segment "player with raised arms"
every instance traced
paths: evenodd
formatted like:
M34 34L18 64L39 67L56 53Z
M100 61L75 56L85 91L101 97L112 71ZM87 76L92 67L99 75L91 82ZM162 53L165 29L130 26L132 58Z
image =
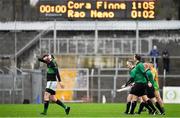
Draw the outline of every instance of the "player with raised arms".
M47 83L44 95L44 111L40 114L45 115L47 114L48 107L49 105L49 101L51 100L62 107L63 107L67 115L68 115L70 111L70 107L67 106L62 102L58 99L57 99L55 95L56 93L56 89L58 82L62 89L63 87L64 89L63 83L62 85L61 80L58 69L58 66L53 55L45 55L41 58L38 58L39 61L44 63L47 64Z

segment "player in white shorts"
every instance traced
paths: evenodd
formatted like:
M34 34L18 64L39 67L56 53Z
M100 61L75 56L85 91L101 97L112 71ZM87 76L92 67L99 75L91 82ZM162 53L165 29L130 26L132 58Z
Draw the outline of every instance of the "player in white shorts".
M55 95L56 93L56 89L58 82L62 88L64 87L61 82L61 79L59 74L58 67L53 55L45 55L41 58L38 58L38 60L46 64L47 64L47 81L46 90L44 94L44 111L40 114L45 115L47 114L48 107L49 105L49 101L51 100L62 107L63 107L67 115L69 114L70 109L71 108L67 106L62 102L58 99L57 99Z

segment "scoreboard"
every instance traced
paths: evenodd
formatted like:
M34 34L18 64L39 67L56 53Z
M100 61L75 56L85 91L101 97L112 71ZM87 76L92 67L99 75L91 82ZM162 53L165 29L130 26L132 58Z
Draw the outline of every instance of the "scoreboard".
M49 19L70 20L124 20L129 19L129 20L133 19L148 20L155 19L156 17L156 0L40 0L38 4L38 11L41 19Z

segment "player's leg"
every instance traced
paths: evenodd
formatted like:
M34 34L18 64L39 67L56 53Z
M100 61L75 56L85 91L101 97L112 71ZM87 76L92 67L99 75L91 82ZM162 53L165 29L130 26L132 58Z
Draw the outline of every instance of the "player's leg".
M144 100L146 104L146 108L148 108L148 110L152 109L152 112L150 113L155 114L157 111L150 99L146 96L148 95L144 95L143 97L142 95L143 102ZM150 107L150 108L149 109L149 107Z
M63 102L58 99L57 99L55 95L51 95L50 97L53 102L54 102L63 108L64 108L65 111L67 115L68 115L70 111L70 107L66 106Z
M55 96L55 91L52 89L53 81L47 81L46 89L44 95L44 109L43 113L40 114L46 115L47 113L48 108L49 104L49 101L50 95L54 94ZM55 85L55 84L54 83L54 85Z
M161 114L164 114L163 108L161 106L157 101L158 100L154 97L152 98L151 99L151 100L154 104Z
M156 103L157 101L155 97L155 93L154 95L155 90L153 86L151 87L147 86L147 96L151 101L153 104L154 105L155 105L157 109L161 111L161 108L157 105L160 105Z
M56 98L55 94L56 94L57 83L58 82L54 81L51 83L51 87L50 87L53 92L51 93L50 98L51 100L60 106L65 109L66 114L68 115L70 110L70 107L67 106L62 102Z
M131 104L132 97L133 95L132 94L128 94L127 98L126 111L123 113L128 114Z
M142 111L145 105L145 103L142 99L142 97L139 97L139 99L140 103L139 108L137 113L140 114L141 114Z
M159 103L163 108L163 101L158 90L154 90L156 91L154 93L157 100L158 103L159 101Z
M44 109L42 113L40 114L46 115L47 113L48 108L49 104L49 99L50 93L49 93L46 91L45 90L44 97Z
M136 106L137 102L139 96L141 96L141 94L145 93L142 91L142 87L143 85L135 83L131 90L131 94L133 95L132 99L131 106L130 114L134 114L134 110Z
M156 91L154 92L157 102L156 103L157 107L160 107L161 109L160 113L163 115L165 115L165 111L163 106L163 102L161 98L160 94L158 90L154 90Z
M130 114L134 114L134 111L137 103L138 97L139 96L133 95L132 100L130 112Z

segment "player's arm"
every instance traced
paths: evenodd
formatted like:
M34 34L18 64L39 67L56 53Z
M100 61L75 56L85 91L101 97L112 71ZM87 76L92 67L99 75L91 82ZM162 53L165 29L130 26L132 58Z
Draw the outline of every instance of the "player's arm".
M148 80L149 78L148 85L149 87L154 86L155 82L154 84L153 76L151 72L149 72L148 74L147 72ZM149 73L149 77L148 75Z
M143 73L145 78L146 78L147 83L151 81L150 80L146 72Z
M57 77L59 82L61 82L61 78L59 72L59 70L57 69L55 70L56 74Z
M134 70L133 72L132 70L130 73L130 79L126 82L125 87L134 82L135 74Z
M64 86L61 80L61 79L58 68L56 68L56 75L58 79L59 84L61 88L64 88Z
M130 77L130 79L126 82L125 87L134 82L134 78Z
M38 58L38 61L42 62L47 64L47 63L44 59L44 57L40 57L42 58Z

